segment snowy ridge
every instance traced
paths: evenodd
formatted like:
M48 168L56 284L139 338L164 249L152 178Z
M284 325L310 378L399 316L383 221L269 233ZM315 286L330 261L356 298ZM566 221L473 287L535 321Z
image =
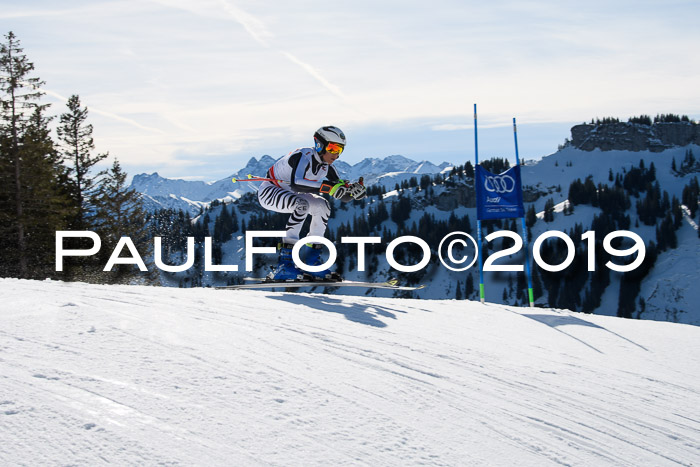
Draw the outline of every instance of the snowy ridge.
M176 179L169 179L162 177L157 173L135 175L131 184L131 188L142 194L145 207L148 211L155 211L159 209L169 209L182 210L194 214L209 206L212 201L217 200L224 202L229 202L239 198L244 194L256 190L255 184L245 183L234 184L231 179L235 177L243 179L249 174L260 176L265 176L267 170L275 160L269 156L263 156L258 160L252 157L245 167L230 176L215 182L192 181Z
M264 177L275 159L266 155L258 160L254 157L249 160L245 167L230 176L215 182L192 181L176 179L169 179L162 177L157 173L135 175L130 187L142 194L146 209L151 212L160 209L179 209L195 214L200 212L201 208L209 206L212 201L216 200L229 202L248 192L255 192L259 183L232 183L231 178L245 179L248 174ZM417 162L402 156L394 155L383 159L367 158L352 166L341 159L333 164L340 176L354 181L363 176L365 185L383 184L390 187L416 176L439 173L452 166L447 163L436 165L426 161Z
M627 320L544 309L514 308L452 300L436 301L128 286L107 286L0 279L4 304L0 332L0 462L4 465L102 464L275 465L617 465L697 465L700 461L700 397L697 370L700 365L700 328L672 323Z

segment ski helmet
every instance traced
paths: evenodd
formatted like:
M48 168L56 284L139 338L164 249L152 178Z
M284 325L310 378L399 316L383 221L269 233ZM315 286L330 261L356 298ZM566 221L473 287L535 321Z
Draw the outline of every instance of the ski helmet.
M320 154L322 152L326 149L329 143L334 143L341 146L340 150L341 152L346 144L346 138L342 130L334 126L325 126L318 129L314 134L315 146L316 152Z

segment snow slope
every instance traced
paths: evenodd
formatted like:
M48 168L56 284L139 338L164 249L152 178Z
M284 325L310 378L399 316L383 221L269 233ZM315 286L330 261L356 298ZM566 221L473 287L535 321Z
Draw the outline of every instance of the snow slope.
M101 464L274 465L698 465L700 461L700 328L673 323L629 320L542 309L514 308L451 300L418 300L264 292L93 285L0 279L3 301L0 324L0 465L97 465Z

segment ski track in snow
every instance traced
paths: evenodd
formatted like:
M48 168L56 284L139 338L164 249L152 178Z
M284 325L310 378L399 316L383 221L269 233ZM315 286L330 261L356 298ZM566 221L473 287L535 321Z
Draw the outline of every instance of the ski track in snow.
M507 307L463 301L430 301L265 292L93 285L0 279L3 300L0 329L0 464L13 465L185 464L190 465L696 465L700 464L700 328L670 323L636 321L551 310Z

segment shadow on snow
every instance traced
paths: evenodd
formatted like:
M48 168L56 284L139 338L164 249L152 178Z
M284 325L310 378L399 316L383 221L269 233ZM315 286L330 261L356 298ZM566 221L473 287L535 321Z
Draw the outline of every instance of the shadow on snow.
M571 334L560 329L561 326L571 325L595 328L607 332L632 344L648 352L648 349L637 343L619 334L609 330L601 326L579 318L574 316L566 315L529 314L520 314L520 315L542 323L559 332L566 335L571 338L576 340L599 353L603 353L598 349Z
M268 298L294 304L306 306L310 308L327 312L338 313L343 315L350 321L376 327L385 327L388 325L377 317L382 317L392 319L396 319L396 313L405 313L405 312L373 304L367 304L347 303L341 299L330 296L310 296L298 294L286 294L282 296L270 296Z

